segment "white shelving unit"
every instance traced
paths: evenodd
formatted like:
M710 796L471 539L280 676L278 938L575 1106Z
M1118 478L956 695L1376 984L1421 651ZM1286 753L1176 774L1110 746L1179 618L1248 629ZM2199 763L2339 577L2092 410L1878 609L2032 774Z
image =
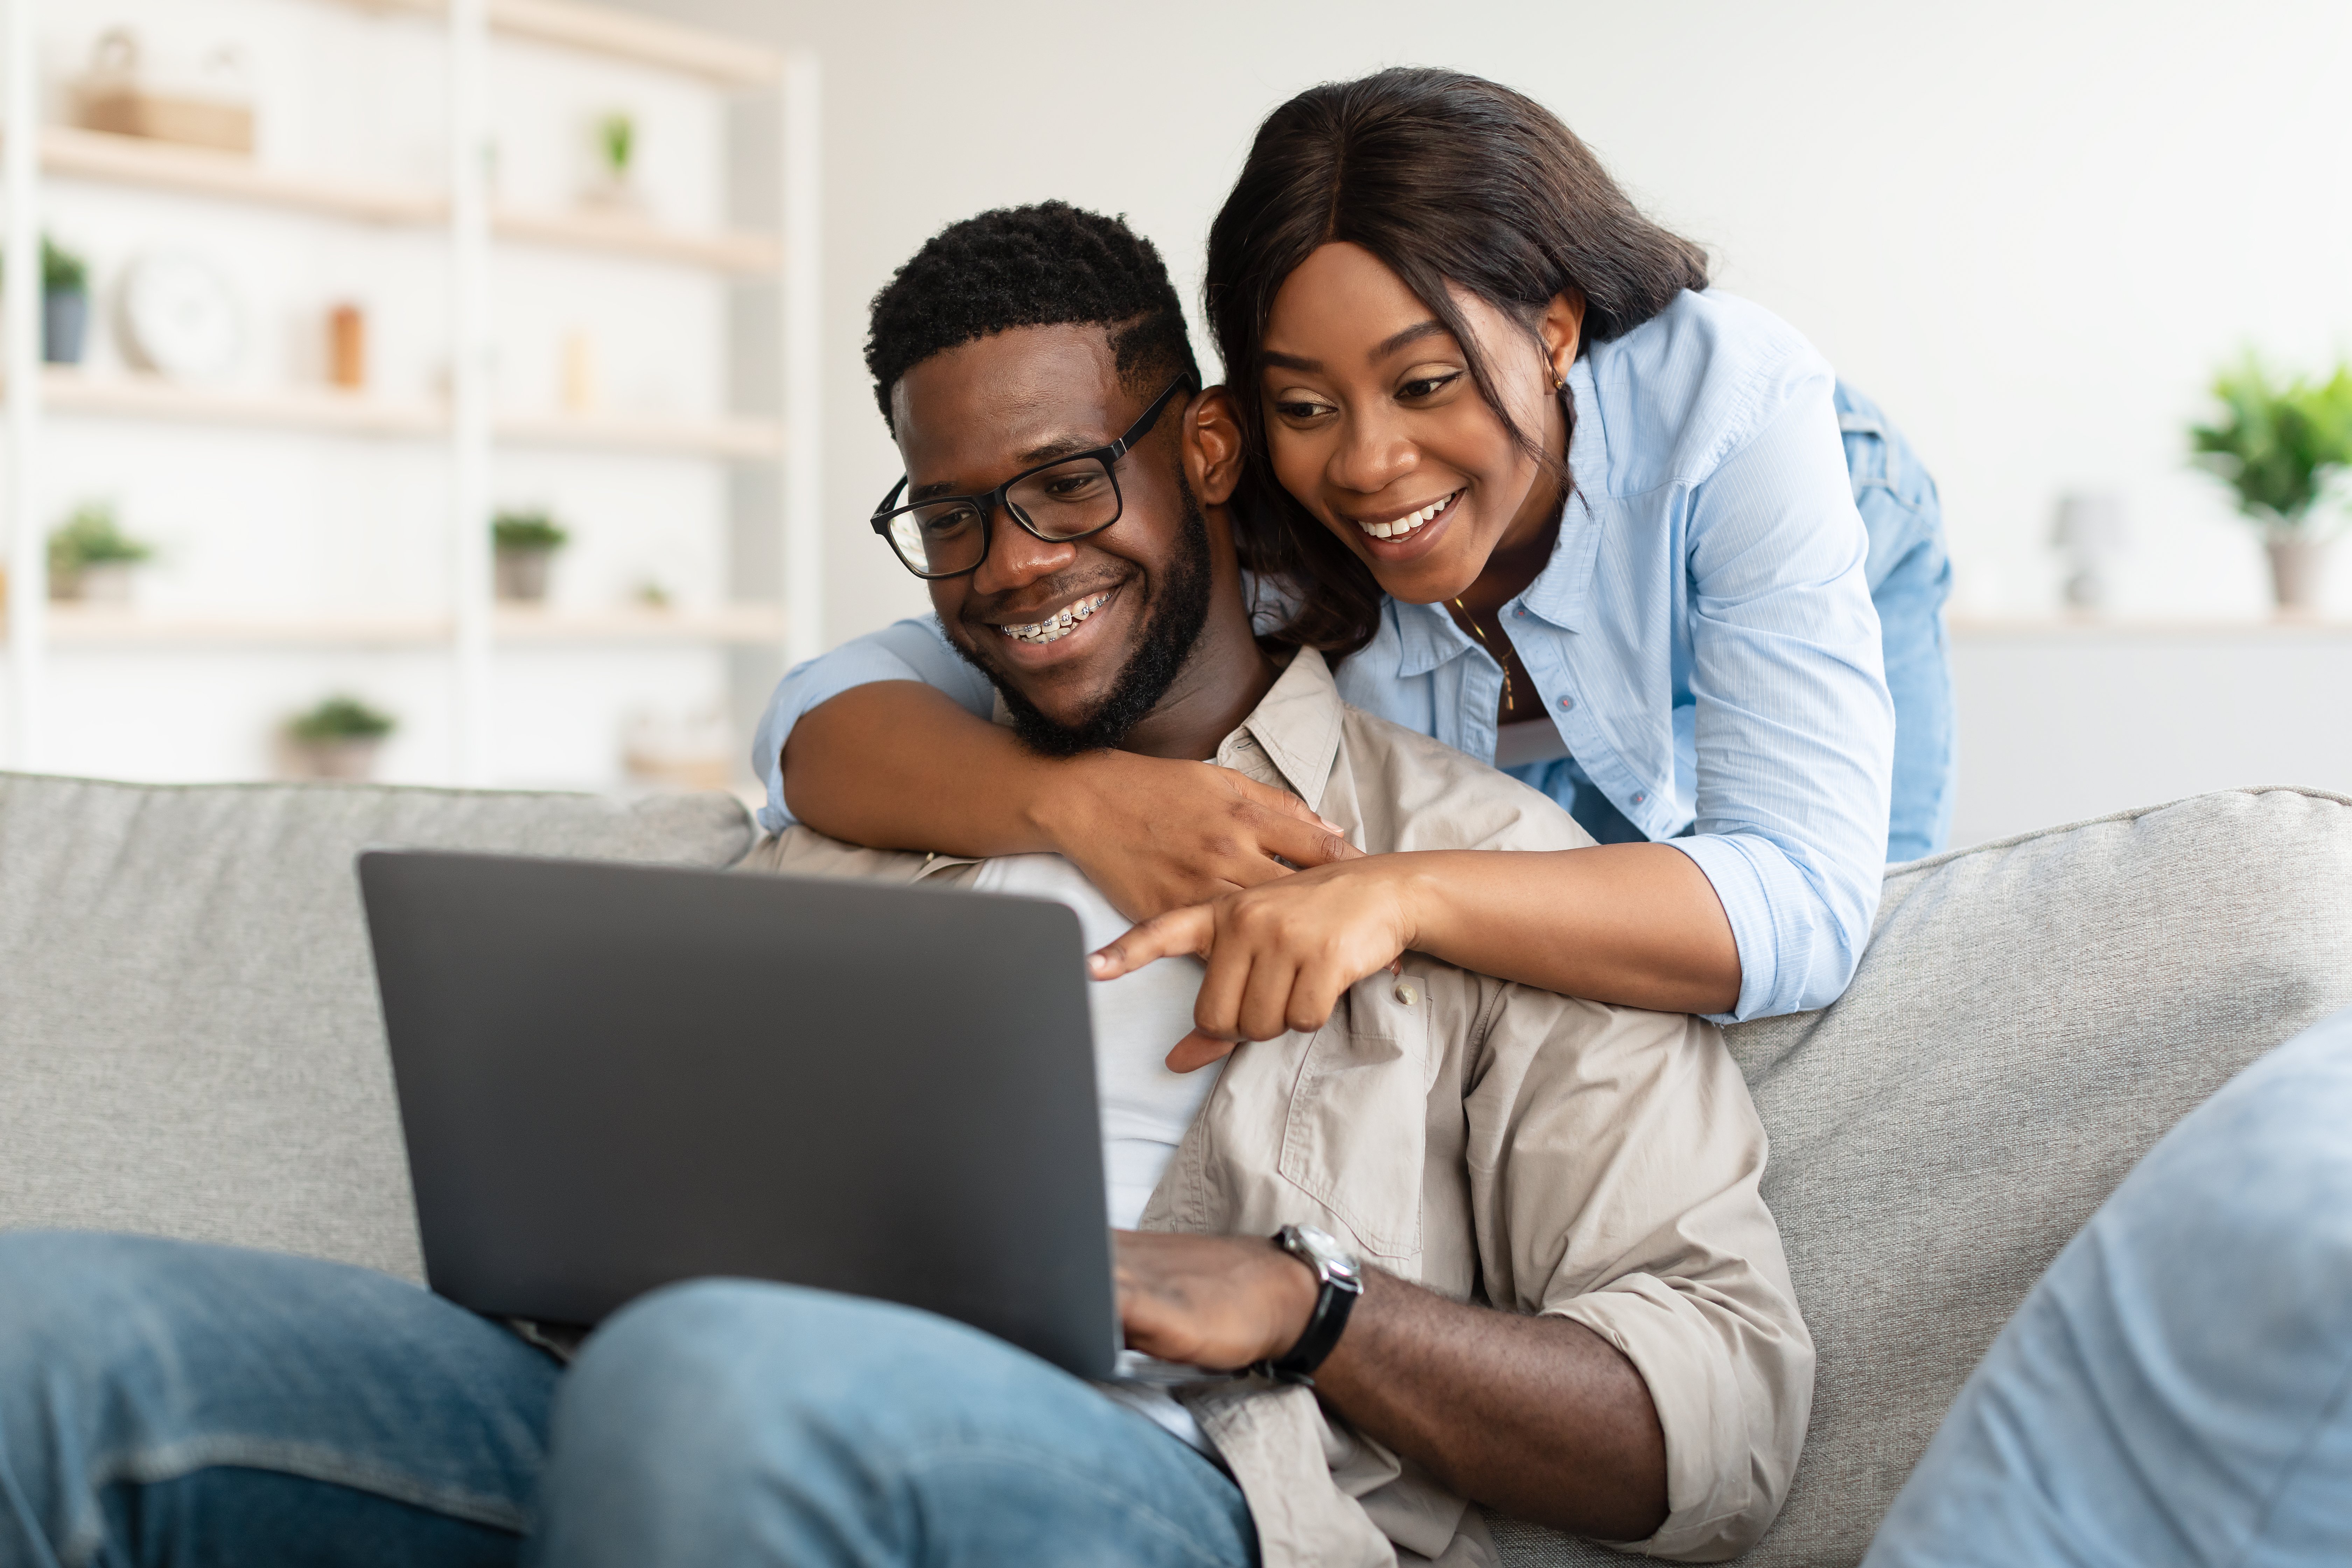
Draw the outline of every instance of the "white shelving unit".
M39 40L59 0L0 0L0 203L4 203L6 478L6 721L0 765L36 770L54 763L53 652L70 658L250 660L309 649L325 657L445 660L440 777L463 784L507 782L493 757L512 717L498 710L502 651L541 658L700 647L803 658L820 645L816 371L817 72L813 59L568 0L284 0L292 10L352 14L351 26L437 29L446 87L441 181L285 166L270 160L44 123ZM37 279L48 190L71 185L247 210L268 221L345 226L359 244L439 244L446 371L439 391L348 393L284 374L267 385L188 385L127 371L63 369L40 363L40 293L16 281ZM438 521L449 542L438 611L399 605L132 610L48 603L43 477L53 428L97 428L127 467L180 426L183 443L205 432L438 449ZM493 40L502 51L542 50L671 75L727 100L772 100L774 227L657 221L641 213L493 198ZM772 305L751 313L768 330L774 407L759 413L552 412L497 407L493 268L509 256L595 266L674 269L773 289ZM774 536L760 554L779 563L750 599L677 608L500 605L490 594L494 464L507 452L541 464L639 459L715 468L696 494L739 497L744 479L768 471ZM356 471L356 458L307 458ZM206 0L177 0L183 16Z

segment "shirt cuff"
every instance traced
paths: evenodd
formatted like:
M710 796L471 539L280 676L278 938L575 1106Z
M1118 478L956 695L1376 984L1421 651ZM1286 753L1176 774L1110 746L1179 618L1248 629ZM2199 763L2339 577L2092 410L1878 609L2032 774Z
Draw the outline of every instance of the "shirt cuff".
M1714 888L1731 926L1741 966L1740 990L1732 1012L1705 1016L1719 1026L1797 1009L1777 1006L1782 943L1790 939L1776 918L1773 880L1759 859L1767 854L1792 879L1795 871L1766 841L1733 835L1706 835L1662 840L1691 858Z
M1660 1424L1666 1451L1668 1515L1654 1536L1641 1542L1612 1542L1617 1549L1661 1558L1711 1562L1733 1556L1755 1543L1777 1515L1797 1458L1795 1445L1776 1442L1785 1413L1756 1409L1757 1390L1725 1350L1720 1325L1705 1321L1706 1312L1661 1279L1634 1273L1545 1311L1588 1327L1630 1360L1643 1380ZM1803 1412L1810 1401L1796 1409L1798 1440L1801 1438ZM1810 1374L1810 1349L1801 1353Z

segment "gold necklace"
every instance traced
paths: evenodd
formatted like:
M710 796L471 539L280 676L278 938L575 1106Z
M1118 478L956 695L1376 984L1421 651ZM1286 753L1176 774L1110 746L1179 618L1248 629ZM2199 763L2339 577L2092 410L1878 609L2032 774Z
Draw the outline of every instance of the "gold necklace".
M1501 668L1503 679L1501 710L1507 715L1512 706L1512 685L1507 657L1496 656L1490 641L1472 613L1468 611L1461 597L1457 596L1454 603L1456 608L1461 610L1472 633Z

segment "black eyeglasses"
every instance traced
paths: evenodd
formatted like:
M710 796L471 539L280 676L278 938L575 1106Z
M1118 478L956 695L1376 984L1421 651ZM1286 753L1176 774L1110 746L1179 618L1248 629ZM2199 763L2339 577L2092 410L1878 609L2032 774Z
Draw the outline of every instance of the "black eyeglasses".
M1107 446L1064 458L1020 473L986 494L934 498L914 505L893 507L909 481L904 477L888 491L871 520L875 531L888 542L908 569L927 581L974 572L985 560L991 536L990 521L1001 505L1019 526L1044 542L1068 542L1099 532L1118 521L1124 508L1114 467L1154 426L1171 401L1192 384L1188 375L1171 384L1119 438Z

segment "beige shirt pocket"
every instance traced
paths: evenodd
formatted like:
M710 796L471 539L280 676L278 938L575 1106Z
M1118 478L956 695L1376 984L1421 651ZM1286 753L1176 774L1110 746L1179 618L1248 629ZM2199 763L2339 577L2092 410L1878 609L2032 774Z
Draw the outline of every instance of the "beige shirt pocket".
M1363 1251L1407 1278L1416 1277L1423 1243L1422 1207L1426 1131L1424 1110L1433 1065L1427 1003L1419 991L1382 972L1353 987L1307 1051L1290 1098L1278 1163L1279 1174L1343 1223Z

